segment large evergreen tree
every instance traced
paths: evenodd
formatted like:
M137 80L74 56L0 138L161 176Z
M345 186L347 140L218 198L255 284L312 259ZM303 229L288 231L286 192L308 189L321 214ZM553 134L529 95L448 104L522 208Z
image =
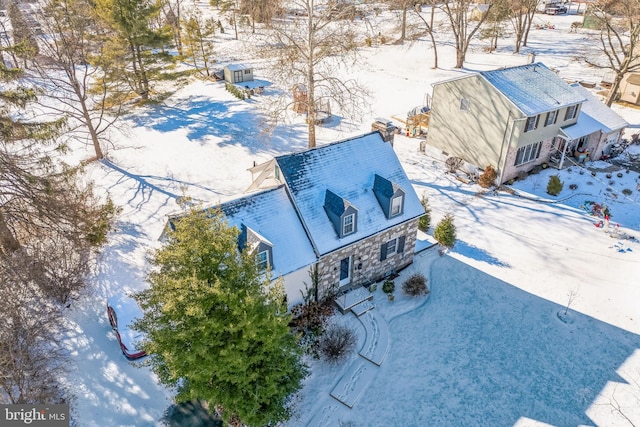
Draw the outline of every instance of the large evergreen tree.
M219 211L190 211L175 223L175 231L170 231L164 246L154 252L151 262L155 269L149 276L150 288L135 296L146 314L135 327L147 335L143 347L150 354L149 363L163 384L178 387L177 402L203 398L212 407L223 407L223 418L237 417L245 424L259 426L273 424L287 417L286 403L289 396L298 389L306 371L300 360L300 349L288 326L290 320L281 294L258 269L255 256L248 251L238 252L238 230L228 225Z
M172 29L168 26L157 26L157 19L160 13L160 3L147 0L96 0L95 6L99 17L103 20L104 24L112 29L113 35L111 43L106 43L103 48L105 57L113 58L121 55L126 61L126 66L110 76L121 81L126 81L134 92L140 96L142 100L148 100L154 82L160 79L163 72L172 61L172 57L164 49L172 38Z

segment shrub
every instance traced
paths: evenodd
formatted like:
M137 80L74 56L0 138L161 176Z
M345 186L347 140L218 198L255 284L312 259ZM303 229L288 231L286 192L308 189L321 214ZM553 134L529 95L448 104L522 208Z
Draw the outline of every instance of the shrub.
M464 162L462 158L456 157L449 157L445 162L446 167L447 166L448 170L450 173L454 173L461 167Z
M489 188L494 185L497 178L497 174L494 168L490 165L485 168L485 169L479 178L479 183L481 187L485 188Z
M618 178L622 178L623 177L623 173L622 172L618 172L617 175Z
M416 296L425 295L429 293L427 286L427 279L421 274L416 273L408 278L403 284L402 287L404 293L410 296Z
M564 183L560 181L560 179L558 175L551 175L547 187L547 193L554 196L558 195L562 190L563 188Z
M574 183L575 184L570 184L569 187L571 190L576 190L578 187L578 185Z
M605 177L606 175L606 178L610 179L608 178L612 178L612 174L610 173L606 173Z
M626 188L622 190L622 194L624 194L626 196L630 196L632 194L632 190L627 188Z
M383 284L382 288L383 292L387 294L388 295L393 293L395 289L395 283L394 281L390 279L386 279Z
M335 324L330 324L327 328L325 332L320 339L319 347L322 355L330 362L337 363L348 355L356 345L356 335L351 329L343 325Z
M333 314L334 308L329 299L321 302L316 302L314 301L307 304L303 304L297 305L292 308L291 313L293 318L290 325L294 332L304 334L318 334L322 332L327 318Z
M448 213L436 226L434 232L434 238L443 246L450 248L454 246L456 239L456 231L455 226L453 223L454 218L452 214Z
M424 209L424 215L419 218L419 230L426 232L429 230L431 221L431 209L428 202L426 195L422 194L421 203Z
M365 43L367 47L371 47L372 45L372 41L371 37L366 37L365 39Z

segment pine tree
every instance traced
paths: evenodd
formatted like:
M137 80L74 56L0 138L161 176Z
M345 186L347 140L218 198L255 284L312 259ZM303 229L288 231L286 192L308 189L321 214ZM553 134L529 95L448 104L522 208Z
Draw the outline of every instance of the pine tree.
M455 226L453 222L454 218L452 214L448 213L444 217L437 225L434 231L434 236L438 243L448 248L452 248L455 244L456 240L456 230Z
M196 13L191 13L183 23L184 36L183 40L184 44L185 55L191 58L194 67L202 74L210 77L211 73L210 68L213 62L211 58L214 50L212 38L215 32L216 22L211 18L205 20Z
M143 345L150 354L150 364L162 383L178 388L177 402L203 398L212 407L223 407L223 418L237 417L246 424L260 426L277 423L287 417L286 400L299 386L306 372L300 360L301 350L288 327L290 317L283 302L283 292L258 271L255 256L247 251L238 252L238 229L229 226L218 211L190 211L175 223L175 231L169 232L166 244L154 253L151 262L157 268L149 276L150 288L135 296L145 312L144 318L135 326L148 337Z
M420 217L419 222L419 230L426 232L429 230L431 222L431 209L426 195L423 195L421 201L425 214Z
M160 13L160 3L147 0L96 0L96 13L113 32L111 43L106 43L102 48L113 51L113 55L105 52L103 56L113 58L120 55L126 60L125 66L118 70L112 77L128 83L133 91L139 95L143 101L148 100L154 82L160 79L164 71L172 61L172 57L164 49L172 38L172 29L167 25L156 28L155 21Z
M564 184L560 179L558 175L552 175L549 179L547 187L547 193L554 196L558 195L562 190Z

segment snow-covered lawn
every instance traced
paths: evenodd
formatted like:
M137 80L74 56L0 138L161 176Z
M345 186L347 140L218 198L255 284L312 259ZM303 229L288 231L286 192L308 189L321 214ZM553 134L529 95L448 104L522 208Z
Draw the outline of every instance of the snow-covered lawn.
M303 426L323 413L328 426L350 421L356 426L401 425L629 425L614 411L617 404L636 425L640 424L640 243L614 239L592 224L596 221L582 207L586 201L606 202L612 212L612 224L620 223L622 231L640 238L640 213L636 172L609 179L601 171L594 177L575 168L560 173L566 187L555 199L545 193L548 176L558 171L547 170L513 186L523 194L556 202L534 201L501 193L480 195L480 187L461 183L445 173L438 158L420 153L418 140L398 136L394 146L419 195L426 193L433 209L433 225L447 212L454 213L459 241L451 252L441 257L433 250L422 253L397 281L396 300L390 303L378 289L373 304L389 326L389 351L381 366L371 370L366 389L350 410L328 395L358 354L336 366L310 360L312 371L297 399L296 416L286 425ZM148 265L144 256L157 245L168 214L179 210L176 198L185 194L210 205L239 195L251 184L248 168L279 154L305 148L305 128L302 120L278 127L272 136L262 135L259 117L260 96L241 102L225 91L222 84L197 81L177 91L163 104L142 109L127 121L129 132L115 137L106 162L90 165L90 177L123 208L114 234L96 266L91 292L75 302L67 317L71 331L66 340L73 359L67 380L76 395L75 417L79 426L133 426L156 425L173 394L156 383L148 368L125 361L106 317L106 297L144 288ZM368 131L372 117L399 115L422 103L433 82L456 76L450 46L439 47L441 69L431 70L431 46L426 39L401 46L373 47L362 52L367 63L353 73L372 89L371 116L356 124L343 123L319 129L320 141L327 142ZM584 68L570 56L589 43L584 34L567 32L575 16L542 17L555 23L557 30L532 30L529 49L512 56L506 39L496 54L483 54L481 42L469 52L468 70L526 63L528 51L567 78L599 82L601 71ZM418 271L428 276L432 294L426 302L402 297L399 284L407 274ZM359 346L364 345L364 328L350 313L339 319L359 331ZM615 106L634 127L640 126L640 111ZM576 295L566 323L558 317L572 292ZM630 197L616 196L624 187L634 191Z

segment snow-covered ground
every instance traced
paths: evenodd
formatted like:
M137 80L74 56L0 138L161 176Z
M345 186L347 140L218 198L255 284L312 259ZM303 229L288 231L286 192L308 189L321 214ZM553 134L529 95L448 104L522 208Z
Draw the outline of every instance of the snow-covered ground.
M550 169L513 185L526 198L501 194L481 194L479 186L464 184L445 174L439 159L419 152L419 140L397 136L394 146L419 195L426 193L433 209L433 225L447 212L454 213L459 239L453 250L442 258L434 250L422 253L397 281L418 270L428 277L432 293L426 301L410 300L397 291L397 300L390 302L377 290L373 304L389 327L389 351L381 366L371 369L364 391L351 410L328 395L356 359L356 354L337 367L311 360L312 372L296 400L296 414L288 426L306 425L326 413L326 426L351 421L355 426L412 425L629 425L616 411L617 404L636 426L640 419L640 243L608 237L584 208L586 202L606 203L623 232L640 237L638 174L632 172L606 179L605 172L579 174L578 168L561 172L565 190L556 198L545 194L549 174L558 172ZM75 395L75 417L79 426L156 426L173 393L159 386L148 368L125 361L106 317L106 297L144 288L148 265L145 257L157 244L168 214L177 211L176 197L187 194L210 205L239 195L251 184L248 168L278 154L306 147L304 121L279 126L272 135L263 135L258 110L266 94L244 101L236 100L220 83L195 81L176 92L162 104L137 110L127 121L128 132L114 136L107 161L88 166L90 177L123 208L111 239L97 263L90 293L77 300L68 315L70 333L66 340L73 359L67 380ZM536 20L555 23L556 30L531 30L529 48L513 56L509 39L501 39L497 53L483 53L484 41L475 44L467 57L466 70L455 70L452 46L441 44L438 49L440 68L432 71L433 53L428 40L363 49L363 63L352 72L371 90L371 115L358 123L341 122L319 129L320 141L327 142L368 131L373 116L404 116L409 109L422 104L433 83L465 72L526 63L530 52L565 79L600 82L602 70L586 68L573 58L590 43L583 30L571 34L568 29L577 16L536 16ZM241 42L227 41L219 50L228 60L242 58ZM632 126L640 126L640 110L614 106ZM362 345L364 328L350 315L339 319L359 330ZM576 295L567 316L560 320L570 294ZM620 194L623 187L633 190L628 198Z

